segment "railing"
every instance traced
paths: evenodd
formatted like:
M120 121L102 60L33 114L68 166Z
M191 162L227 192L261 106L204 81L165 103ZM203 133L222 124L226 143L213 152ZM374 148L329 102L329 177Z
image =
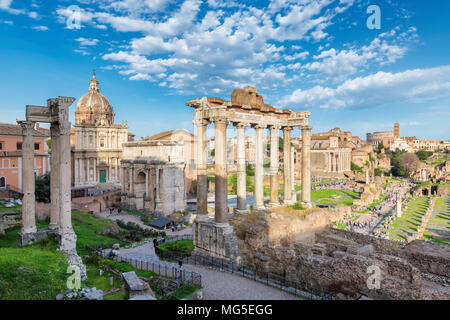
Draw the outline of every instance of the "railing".
M86 245L86 249L104 258L120 262L128 263L129 264L137 269L148 271L151 271L161 276L174 279L181 285L187 284L202 285L202 279L201 275L195 272L191 271L184 270L180 268L167 266L167 264L163 264L155 262L144 261L120 256L111 256L107 253L103 251L100 253L94 249Z
M155 247L155 253L162 258L171 260L180 261L185 264L198 265L203 266L221 271L229 272L246 278L255 281L274 287L293 294L298 295L315 300L332 300L332 293L312 286L306 283L289 280L287 279L286 274L281 275L262 271L255 268L248 268L244 266L240 266L232 261L227 260L210 256L200 256L196 255L184 257Z

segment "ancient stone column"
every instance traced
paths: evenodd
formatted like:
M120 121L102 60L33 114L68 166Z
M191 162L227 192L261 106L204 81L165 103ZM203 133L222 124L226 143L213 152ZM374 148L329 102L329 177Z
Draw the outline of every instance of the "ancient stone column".
M280 127L272 126L270 128L270 186L271 190L270 199L270 206L279 206L278 183L279 158L279 131Z
M134 167L131 163L129 169L129 195L130 197L134 196Z
M397 193L396 198L397 203L396 204L396 215L397 217L401 217L402 213L402 198L400 194L401 193Z
M218 119L214 121L215 133L215 222L220 224L223 223L228 223L227 208L227 162L226 164L227 147L226 130L227 124L225 119Z
M157 166L156 169L156 190L155 209L155 213L161 214L162 212L162 206L160 198L160 193L161 185L160 187L161 182L160 167Z
M198 123L197 124L197 220L203 220L207 219L208 215L208 207L207 203L208 191L207 172L206 149L206 135L207 123L203 121Z
M370 182L369 177L369 168L366 168L365 173L365 183L367 186Z
M256 150L255 178L255 185L254 192L255 206L254 204L255 209L265 209L264 204L264 156L263 133L263 126L258 125L254 126L255 130Z
M51 161L50 184L50 193L51 201L50 216L50 220L49 229L53 230L57 230L59 228L60 206L60 192L59 188L60 184L60 132L58 124L52 123L50 128L51 136L51 156L50 161Z
M59 177L60 203L59 232L61 239L61 250L65 252L72 252L76 251L76 236L72 227L71 216L71 155L70 132L70 128L71 126L69 121L59 123L60 135L59 147L60 173Z
M311 165L310 167L311 161L310 157L311 137L311 132L312 126L302 126L302 185L302 202L308 206L312 205L311 204Z
M149 168L146 167L145 170L145 194L144 198L148 198L149 196L149 175L150 171Z
M35 196L34 153L34 143L33 136L34 122L28 121L23 121L19 123L21 124L23 136L22 147L22 155L23 159L22 166L22 187L23 191L22 208L22 234L28 234L37 232L35 221Z
M296 201L295 186L295 171L294 152L294 147L291 147L291 187L294 201L295 199Z
M292 180L291 169L291 163L290 159L291 155L291 146L290 133L292 129L291 127L283 127L283 148L284 162L283 160L284 168L284 205L292 204L292 191L291 184L292 186L291 178Z
M236 124L237 130L237 189L237 208L236 212L242 213L247 212L247 203L246 198L247 194L246 189L246 178L245 155L245 130L246 124L240 123Z

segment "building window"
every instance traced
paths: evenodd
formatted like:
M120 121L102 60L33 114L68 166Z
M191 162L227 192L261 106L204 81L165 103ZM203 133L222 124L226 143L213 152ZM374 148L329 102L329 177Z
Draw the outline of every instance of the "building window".
M104 147L104 143L105 145L104 141L105 143L104 139L101 139L100 142L100 147Z
M35 143L34 146L34 150L39 150L39 143Z
M0 142L0 150L2 150L2 142Z
M17 142L19 143L16 144L17 150L22 150L22 143Z
M0 188L5 188L6 186L6 178L4 177L0 177Z

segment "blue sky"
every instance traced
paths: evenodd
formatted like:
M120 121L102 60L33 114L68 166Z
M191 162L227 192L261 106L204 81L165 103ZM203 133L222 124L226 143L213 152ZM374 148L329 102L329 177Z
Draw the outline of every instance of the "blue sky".
M450 140L450 19L450 1L442 0L377 1L355 0L239 1L207 0L68 0L64 1L22 0L0 0L0 122L8 122L24 118L25 104L45 104L46 99L62 95L79 98L88 91L92 70L96 69L101 91L110 101L116 113L116 123L127 119L131 131L139 138L165 130L183 128L192 131L193 111L184 105L187 100L204 96L229 99L232 89L249 85L257 87L267 103L297 111L311 111L310 122L315 133L339 127L363 138L367 132L391 130L394 122L400 122L402 136L416 136L423 139ZM368 29L366 22L370 15L366 11L370 5L378 5L381 13L381 29ZM74 15L73 6L79 7L78 15Z

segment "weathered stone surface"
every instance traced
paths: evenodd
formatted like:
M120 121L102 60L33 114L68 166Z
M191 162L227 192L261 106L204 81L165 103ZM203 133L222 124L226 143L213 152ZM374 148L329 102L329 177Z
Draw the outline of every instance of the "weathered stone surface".
M376 238L357 233L335 229L316 229L313 233L312 241L303 241L302 237L291 235L288 227L295 222L278 213L275 218L268 214L266 221L253 214L246 216L233 217L230 221L235 227L244 265L261 270L281 274L285 271L289 280L306 283L313 287L340 294L342 299L359 299L362 295L370 299L450 299L450 293L446 282L427 279L425 283L422 279L421 272L428 272L445 278L449 276L448 265L450 265L450 249L445 246L417 240L405 245L404 243ZM367 282L370 276L369 267L379 266L381 273L380 289L369 289ZM271 259L265 262L259 259L260 254ZM301 229L300 233L308 232L308 229ZM273 236L275 229L277 236Z

